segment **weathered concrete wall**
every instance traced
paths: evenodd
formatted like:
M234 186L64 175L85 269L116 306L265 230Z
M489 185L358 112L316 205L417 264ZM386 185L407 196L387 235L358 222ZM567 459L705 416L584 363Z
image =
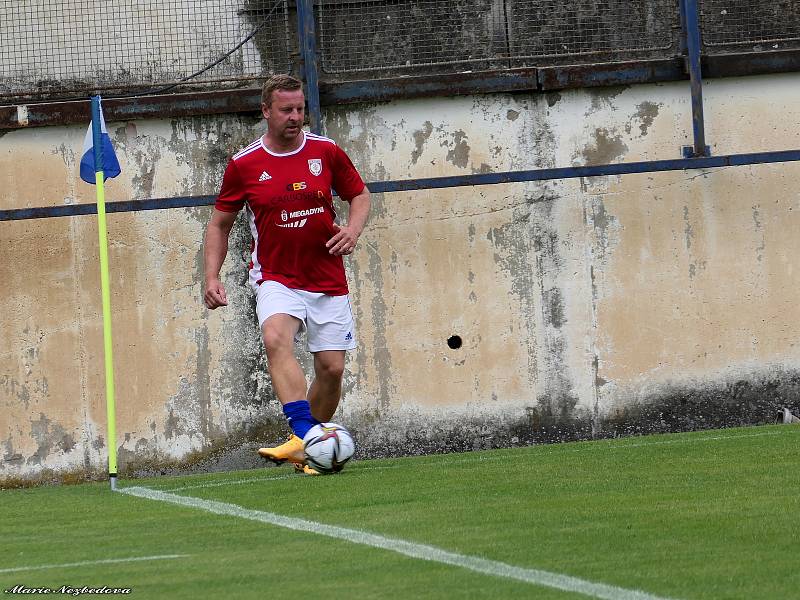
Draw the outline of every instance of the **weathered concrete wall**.
M376 195L373 218L348 266L361 346L349 356L340 420L356 430L362 455L485 447L585 436L767 422L778 406L800 406L797 285L797 165L788 163L702 171L676 172ZM242 222L237 225L224 273L232 306L209 313L201 305L201 240L210 209L180 209L109 215L120 462L123 469L199 459L205 468L258 465L250 449L280 439L283 423L267 377L243 262L250 240ZM327 109L325 130L344 146L368 181L676 157L691 133L688 89L685 83L563 92L430 99ZM0 278L7 286L0 324L0 478L37 475L45 470L103 470L106 444L97 234L93 216L0 223ZM124 171L106 187L109 200L215 193L228 155L258 136L263 125L257 120L230 116L108 124ZM707 134L714 154L799 148L800 75L707 82L706 93ZM76 163L84 128L65 127L7 133L0 138L0 207L9 208L92 201L94 189L78 180ZM460 349L447 345L453 335L462 338Z

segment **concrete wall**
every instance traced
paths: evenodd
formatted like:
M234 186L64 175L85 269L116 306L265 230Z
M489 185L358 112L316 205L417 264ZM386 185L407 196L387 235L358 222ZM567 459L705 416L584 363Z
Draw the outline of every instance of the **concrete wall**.
M348 265L360 345L349 357L344 399L337 419L355 430L362 455L481 448L561 439L766 422L780 406L800 407L798 277L800 200L795 185L800 165L789 163L701 171L673 172L377 195L370 225ZM224 273L232 306L209 313L201 304L202 236L210 208L110 214L109 223L119 453L121 468L222 468L258 466L252 448L279 440L286 430L269 384L244 267L250 237L243 222L237 223ZM341 143L368 181L679 157L680 147L692 141L687 83L528 94L443 98L330 108L325 113L326 132ZM0 479L41 476L51 471L102 472L106 454L105 407L97 232L94 216L0 223L0 279L6 286L0 325ZM124 173L107 184L108 200L215 193L228 155L262 133L263 124L252 117L221 116L108 124ZM705 90L708 139L714 154L800 148L800 75L708 81ZM94 190L76 176L83 126L12 131L0 137L0 207L9 208L92 202ZM447 346L452 335L464 341L458 350Z

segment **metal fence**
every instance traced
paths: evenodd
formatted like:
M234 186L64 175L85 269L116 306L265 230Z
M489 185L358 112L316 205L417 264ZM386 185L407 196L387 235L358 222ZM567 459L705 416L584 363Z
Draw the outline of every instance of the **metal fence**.
M0 0L0 103L22 97L47 98L84 97L89 90L110 93L153 92L166 85L184 81L196 87L250 85L274 72L290 71L299 54L294 0L104 0ZM679 0L314 0L320 71L330 80L554 65L599 63L678 56L681 52ZM706 53L747 52L800 47L800 1L788 0L699 0L703 47Z
M326 73L336 74L409 68L434 65L468 65L473 69L491 68L493 59L502 61L507 55L506 18L503 3L492 0L321 0L317 3L318 39L321 70Z
M564 62L579 63L673 56L678 48L677 32L680 24L677 0L575 0L567 3L562 0L317 0L319 46L322 72L333 74L395 70L444 65L466 69L502 67L542 66Z
M509 37L512 56L540 65L557 58L570 58L572 62L607 62L623 59L673 56L678 53L680 19L676 0L609 0L564 2L560 0L544 0L537 2L514 2L509 11Z
M701 0L701 23L703 43L707 52L714 53L741 51L762 51L792 48L800 48L800 2L794 0Z
M55 96L105 88L130 89L178 82L219 61L216 65L192 79L195 84L253 78L269 72L288 70L291 46L287 0L132 0L0 0L0 97L24 94Z

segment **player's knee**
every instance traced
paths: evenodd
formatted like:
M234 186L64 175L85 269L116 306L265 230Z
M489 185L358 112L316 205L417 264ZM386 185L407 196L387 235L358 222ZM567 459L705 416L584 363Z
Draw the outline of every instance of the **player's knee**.
M323 378L327 380L341 380L344 372L344 361L326 361L322 362L316 366L316 376L319 378Z
M267 324L263 327L262 334L263 342L268 356L271 354L293 348L293 336L288 335L284 332Z

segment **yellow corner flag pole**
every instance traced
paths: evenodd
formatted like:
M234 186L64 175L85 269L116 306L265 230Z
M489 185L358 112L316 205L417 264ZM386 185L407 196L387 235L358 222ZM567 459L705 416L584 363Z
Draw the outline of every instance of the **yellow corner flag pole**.
M104 136L102 114L99 96L93 96L91 101L92 113L92 131L98 221L103 321L106 393L108 449L108 470L111 489L116 490L117 469L114 378L109 270L107 228L104 191Z

